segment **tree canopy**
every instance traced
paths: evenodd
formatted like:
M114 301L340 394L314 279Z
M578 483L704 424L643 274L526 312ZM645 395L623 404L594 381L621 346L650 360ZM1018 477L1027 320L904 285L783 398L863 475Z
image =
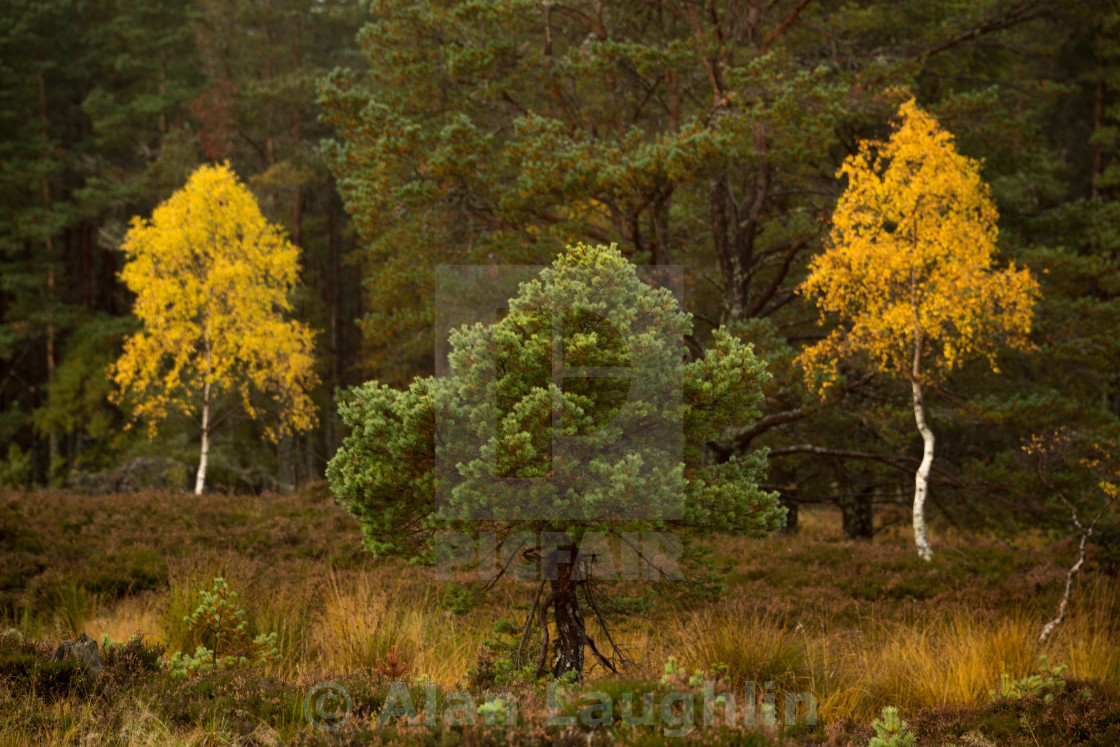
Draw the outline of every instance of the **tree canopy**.
M681 306L694 315L689 355L701 356L721 324L751 342L771 373L756 421L720 432L703 457L718 462L768 446L771 484L790 508L820 502L839 506L848 536L868 538L883 526L878 508L909 500L917 455L912 394L874 366L843 364L826 400L804 376L801 353L828 333L801 287L813 258L828 247L833 213L845 189L835 172L866 140L887 142L892 115L911 98L941 123L961 155L976 160L998 215L998 265L1030 269L1040 288L1026 350L995 343L942 371L927 357L925 394L937 432L937 461L930 473L932 521L1010 530L1021 521L1048 524L1044 489L1022 455L1023 438L1068 425L1093 441L1109 441L1120 422L1120 369L1116 107L1120 100L1114 0L1056 5L1044 0L907 0L899 2L612 0L528 1L185 0L89 3L82 0L12 0L0 39L0 352L0 441L10 445L9 483L78 486L110 476L141 456L194 462L194 429L164 426L153 441L123 427L130 413L107 401L107 369L136 325L120 249L132 215L148 215L202 164L229 161L271 222L284 227L301 252L290 314L317 332L321 384L309 394L318 412L318 428L271 443L249 419L214 436L210 482L241 490L284 489L318 477L344 435L334 395L371 377L399 388L432 372L434 268L445 263L547 263L569 243L614 244L632 262L682 266ZM996 355L1002 376L991 376L988 354Z
M994 268L998 216L976 162L957 153L949 134L911 100L901 105L899 126L887 143L862 141L859 153L846 159L837 174L848 182L834 213L829 246L812 260L804 291L815 298L822 314L836 314L845 322L802 354L809 376L819 375L829 384L841 361L862 357L882 371L901 376L911 384L916 420L926 446L917 473L913 509L916 540L922 558L931 558L923 509L935 442L925 417L923 386L977 356L985 356L994 370L999 347L1026 347L1038 285L1028 270Z
M1039 285L1027 269L996 268L997 210L975 160L958 154L951 135L911 99L899 109L900 124L888 142L861 140L859 153L846 159L836 175L847 182L833 215L828 248L813 258L803 291L814 298L822 313L838 315L847 322L803 353L810 371L832 373L838 362L859 354L884 371L921 382L938 379L972 357L983 357L996 370L996 353L1003 347L1026 347Z
M297 281L299 250L285 238L281 229L265 220L251 194L226 165L200 167L182 188L154 210L151 219L135 218L121 248L128 259L121 278L137 296L133 311L144 326L125 341L123 355L110 369L119 390L114 396L118 402L127 402L136 418L145 420L151 434L172 411L200 418L202 445L195 493L204 487L210 433L235 411L232 407L215 413L217 403L229 396L249 418L262 420L269 438L312 427L316 411L306 392L317 383L311 331L302 323L283 317L292 308L289 296Z

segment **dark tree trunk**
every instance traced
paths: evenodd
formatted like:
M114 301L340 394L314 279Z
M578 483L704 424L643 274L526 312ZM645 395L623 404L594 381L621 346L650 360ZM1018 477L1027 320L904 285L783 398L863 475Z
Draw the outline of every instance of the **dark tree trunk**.
M297 184L295 191L293 205L293 222L292 243L298 247L303 248L303 230L304 196L302 184ZM298 149L302 142L302 130L301 115L298 107L293 114L292 132L295 145ZM301 254L301 263L306 267L307 259ZM297 67L299 63L298 57L296 61Z
M329 459L335 452L334 415L336 409L333 398L339 384L339 351L337 321L338 315L338 295L336 273L337 265L336 256L333 191L326 199L326 259L324 277L325 302L328 320L327 329L327 352L329 363L328 391L331 398L331 403L323 417L326 452Z
M748 301L747 292L749 286L745 280L745 269L741 262L742 258L734 252L733 240L730 235L732 219L730 215L729 183L726 172L720 172L712 180L709 201L710 230L720 267L724 289L723 310L724 321L736 321L745 318Z
M80 282L83 307L87 313L93 309L93 298L92 260L93 226L88 221L84 221L80 228L80 257L81 275Z
M850 539L871 539L873 535L873 515L872 492L870 488L865 488L855 495L848 495L838 500L842 515L842 525L845 536Z
M47 267L45 304L48 320L46 326L46 347L45 351L48 389L54 379L56 360L56 330L53 320L56 281L53 264L55 260L52 236L48 234L45 239ZM39 91L39 102L40 132L44 147L44 159L50 159L51 149L48 132L47 103L44 72L40 71L37 76ZM48 452L47 475L49 479L58 457L58 445L57 434L52 430L48 435ZM49 214L52 209L52 197L49 179L44 174L41 184L41 191L44 210Z
M294 489L296 477L295 472L294 437L289 434L281 437L277 445L277 453L278 467L276 477L279 483L278 490L283 493L289 493Z
M1094 132L1100 132L1104 125L1105 101L1106 87L1103 72L1103 60L1098 54L1097 63L1097 72L1099 77L1095 92L1094 111ZM1103 150L1101 144L1094 139L1093 148L1093 158L1091 182L1091 196L1095 198L1101 195L1099 183L1099 178L1103 171Z
M312 482L322 477L322 473L316 470L314 438L316 431L309 431L302 437L304 464L304 483Z
M551 604L553 608L557 636L556 645L556 655L552 670L553 676L558 678L569 672L575 672L577 681L582 681L586 640L585 623L577 596L578 568L577 546L573 544L561 550L551 584Z
M796 491L787 491L783 490L780 495L780 501L787 509L786 523L782 530L783 534L798 535L798 511L799 503Z

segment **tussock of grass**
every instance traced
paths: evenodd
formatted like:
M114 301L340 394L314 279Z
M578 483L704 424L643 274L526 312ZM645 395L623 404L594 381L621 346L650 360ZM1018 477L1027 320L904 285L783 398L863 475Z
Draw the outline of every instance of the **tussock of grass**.
M680 660L689 670L702 669L710 671L714 665L722 664L728 666L728 674L736 688L748 681L756 682L760 688L764 682L773 681L783 692L809 688L813 680L813 643L802 630L790 629L771 613L757 613L743 600L733 600L692 614L673 628L668 640L679 641Z
M113 641L125 641L138 632L145 632L154 639L164 640L160 609L163 603L160 596L153 592L127 598L101 606L95 615L87 621L84 631L100 644L104 636Z
M1035 671L1040 653L1049 653L1051 660L1070 664L1070 676L1120 684L1120 618L1116 614L1119 592L1110 583L1083 590L1084 599L1056 637L1041 652L1035 644L1040 625L1039 616L1023 609L996 614L953 608L943 614L883 620L868 619L856 630L817 625L813 628L760 611L744 600L727 600L683 618L664 635L666 650L675 644L685 668L709 670L722 663L737 687L748 681L756 682L756 691L771 680L781 692L812 692L817 698L822 719L851 718L870 721L886 705L895 705L911 712L921 708L954 705L978 705L987 701L989 691L1004 672L1017 679Z
M450 686L460 680L472 662L477 649L490 632L484 620L460 620L444 611L430 581L419 578L416 573L401 573L397 568L379 572L362 572L343 575L335 571L329 575L319 613L313 625L310 652L322 670L345 671L360 667L373 667L394 646L408 664L413 675L425 674L434 681Z
M885 705L893 704L911 712L917 708L939 706L951 703L979 704L1002 672L1020 676L1033 670L1038 658L1033 646L1032 623L1020 614L990 620L959 609L946 618L909 624L889 623L872 626L859 647L853 653L841 680L847 687L839 688L828 704L834 707L833 716L848 715L867 720Z

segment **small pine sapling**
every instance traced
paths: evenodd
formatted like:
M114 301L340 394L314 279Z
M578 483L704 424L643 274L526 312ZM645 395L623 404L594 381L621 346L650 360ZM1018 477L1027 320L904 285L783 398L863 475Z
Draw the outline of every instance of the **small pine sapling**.
M409 664L399 655L396 644L393 644L386 654L384 658L379 657L375 660L374 667L375 672L384 680L395 681L402 679L409 672Z
M1038 697L1048 703L1053 700L1054 694L1066 686L1064 674L1069 665L1051 666L1046 655L1041 655L1040 660L1039 673L1017 680L1011 680L1010 676L1005 673L1001 674L1000 689L988 691L993 702L1000 699L1019 700L1025 697Z
M882 720L877 719L872 722L872 726L876 734L870 741L868 747L917 747L916 736L909 729L907 722L902 720L896 707L889 706L882 709Z
M213 642L212 650L200 643L193 654L175 653L169 663L170 674L177 677L187 677L220 669L242 666L262 666L277 662L276 633L260 634L250 640L244 611L237 603L237 592L231 591L225 579L214 578L212 591L201 591L202 601L191 616L183 617L191 630Z

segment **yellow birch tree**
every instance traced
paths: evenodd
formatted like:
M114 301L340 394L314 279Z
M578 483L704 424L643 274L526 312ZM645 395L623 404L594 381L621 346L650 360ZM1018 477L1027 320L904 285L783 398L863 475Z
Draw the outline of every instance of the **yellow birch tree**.
M970 358L984 357L998 373L995 357L1001 344L1025 348L1039 286L1027 269L996 268L997 212L977 161L958 154L948 133L912 99L900 107L901 122L888 142L862 141L859 152L846 160L836 175L849 181L834 212L828 248L813 260L802 292L815 297L823 325L828 315L837 315L842 323L821 342L805 350L800 359L811 382L823 396L836 377L840 360L859 360L910 382L916 423L925 447L915 480L913 523L919 556L931 560L924 510L936 439L926 419L924 387Z
M204 490L211 434L238 410L264 424L266 436L274 441L284 434L311 429L317 420L308 391L315 386L312 330L300 322L284 319L291 307L288 298L297 281L299 251L276 226L266 221L252 195L226 164L200 167L182 188L155 209L150 220L134 217L122 247L127 261L119 277L137 296L133 310L144 326L127 340L121 358L111 367L110 376L118 388L111 397L117 404L128 402L134 419L145 420L151 436L169 413L177 411L197 419L201 430L200 458L194 493ZM219 416L214 409L220 401L231 404Z

